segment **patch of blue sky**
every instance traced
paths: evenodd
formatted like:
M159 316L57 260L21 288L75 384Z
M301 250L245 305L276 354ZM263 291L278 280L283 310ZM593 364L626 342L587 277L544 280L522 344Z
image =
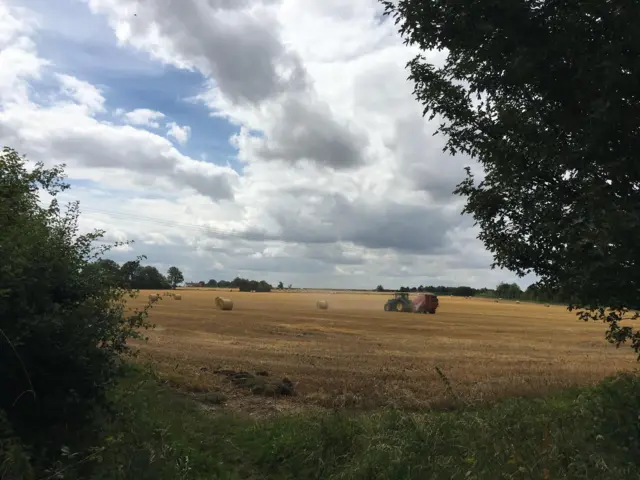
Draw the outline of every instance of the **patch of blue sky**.
M118 46L116 37L103 16L93 15L85 3L74 0L60 0L54 3L47 0L23 0L23 6L40 13L41 25L34 38L37 43L39 54L53 63L40 80L33 82L32 98L42 105L48 105L53 99L58 87L52 72L68 74L95 85L103 91L107 110L112 112L119 108L127 111L142 108L159 111L165 115L161 129L150 129L159 134L166 134L165 122L174 122L181 126L188 125L191 129L191 138L185 146L175 145L186 155L220 165L229 165L241 174L242 164L236 160L236 151L229 141L230 137L239 132L239 128L222 118L210 116L207 106L186 100L202 92L206 79L199 73L165 65L146 54L127 47ZM116 123L121 121L110 113L98 115L99 119Z
M132 190L128 188L124 188L120 189L111 187L107 188L100 182L88 179L78 178L67 178L66 182L72 187L63 194L61 198L75 199L84 197L88 192L92 198L108 198L110 202L121 201L123 204L132 198L151 200L167 200L178 199L182 196L178 194L173 195L169 190L158 191L154 189L138 189Z

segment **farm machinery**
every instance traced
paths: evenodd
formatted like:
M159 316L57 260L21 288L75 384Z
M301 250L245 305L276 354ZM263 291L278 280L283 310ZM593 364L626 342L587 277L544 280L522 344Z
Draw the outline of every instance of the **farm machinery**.
M394 298L390 299L385 303L384 308L385 311L407 312L420 313L428 313L435 314L437 308L439 304L438 298L436 295L429 293L421 293L417 295L412 299L409 298L409 294L405 292L398 292L394 294Z

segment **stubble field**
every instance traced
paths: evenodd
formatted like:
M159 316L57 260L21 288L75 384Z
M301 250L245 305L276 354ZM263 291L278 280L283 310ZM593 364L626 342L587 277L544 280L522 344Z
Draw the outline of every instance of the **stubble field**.
M609 374L636 367L635 357L629 348L616 349L604 340L604 324L581 322L563 307L443 296L436 315L425 315L382 311L389 294L312 292L298 293L248 293L183 289L181 302L166 296L152 308L150 318L158 327L149 333L149 342L140 344L142 360L150 360L163 379L183 390L210 398L226 399L226 408L262 413L305 408L371 408L386 407L419 408L450 405L453 401L484 402L515 395L540 395L561 387L594 383ZM266 371L270 382L286 377L296 384L297 395L289 397L254 395L232 383L227 376L215 372L220 369L251 372ZM234 300L233 311L220 311L213 306L217 294ZM329 301L329 310L318 310L315 306L319 298ZM142 305L150 292L144 292L132 304ZM436 367L449 379L451 390L441 378Z

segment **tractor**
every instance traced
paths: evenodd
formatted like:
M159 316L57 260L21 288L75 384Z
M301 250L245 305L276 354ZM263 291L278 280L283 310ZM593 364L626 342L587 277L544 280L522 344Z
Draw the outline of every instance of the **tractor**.
M428 313L435 314L437 308L439 304L437 296L430 293L421 293L416 296L413 301L409 299L409 294L405 292L398 292L394 294L394 298L387 301L384 306L384 311L410 312L417 313Z

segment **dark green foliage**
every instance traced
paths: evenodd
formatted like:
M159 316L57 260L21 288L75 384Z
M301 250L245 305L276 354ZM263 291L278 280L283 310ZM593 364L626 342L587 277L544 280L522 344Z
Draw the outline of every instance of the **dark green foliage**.
M92 270L96 270L96 274L108 279L122 288L131 289L167 289L172 288L172 284L170 280L162 275L155 266L144 266L140 264L140 260L147 257L141 256L139 260L126 262L121 266L111 259L104 259L100 258L89 263L85 268L87 271ZM178 280L182 274L178 269L178 274L173 280ZM181 283L182 279L175 284Z
M396 291L403 292L426 292L433 293L437 295L446 295L461 296L465 297L470 296L474 296L489 291L485 288L479 289L467 286L447 287L449 286L425 286L421 285L417 287L402 286ZM395 290L386 290L380 284L376 289L377 292L391 291Z
M510 284L504 283L500 283L496 288L495 295L500 298L509 299L520 299L523 293L520 287L515 283Z
M121 285L126 288L135 289L167 289L171 288L170 281L158 271L158 269L152 266L142 266L139 261L135 262L130 261L124 263L120 269Z
M222 280L218 281L211 279L206 283L206 286L214 288L237 288L241 291L246 292L254 291L259 292L269 292L274 288L269 283L263 280L258 281L237 277L231 281Z
M424 49L448 49L445 63L437 67L420 55L409 63L410 78L415 84L415 94L427 113L442 120L439 132L447 137L446 151L465 154L480 160L486 173L479 183L471 172L454 192L468 198L464 212L472 215L481 229L480 239L494 255L495 265L523 275L534 271L544 287L558 292L583 312L581 317L609 321L609 340L618 345L628 339L640 355L640 334L618 326L620 318L638 305L640 290L640 175L637 158L640 145L640 32L636 23L640 16L640 2L501 0L488 2L472 1L401 0L397 3L384 1L387 12L395 17L406 42Z
M3 410L0 410L0 479L13 479L30 480L34 479L34 473L28 456L20 440L16 436Z
M181 271L177 267L173 266L168 269L167 275L167 279L172 289L175 289L177 285L184 281L184 277Z
M551 289L539 284L531 284L524 293L516 283L509 284L505 283L501 283L496 289L482 288L476 288L465 286L454 287L442 286L430 286L408 287L402 286L397 290L401 292L430 292L438 295L447 296L452 295L452 296L492 298L501 298L546 303L568 304L570 299L564 298L560 292L556 289ZM375 290L379 292L392 292L396 290L388 290L379 285Z
M77 223L80 208L77 203L71 203L63 213L54 199L48 208L38 205L38 191L42 189L53 195L66 188L61 167L46 169L39 163L31 173L25 169L24 161L15 151L5 148L0 156L0 256L3 260L0 264L0 411L16 435L28 445L44 449L54 446L62 439L73 437L74 430L88 421L95 408L103 404L106 392L118 375L121 355L129 352L126 342L130 338L140 338L139 328L148 326L146 309L125 313L125 300L132 292L121 288L113 266L110 262L91 263L109 247L94 248L94 244L104 233L100 231L79 235Z
M475 289L465 286L461 286L453 289L451 294L455 296L461 296L465 297L470 296L474 296L475 292Z

